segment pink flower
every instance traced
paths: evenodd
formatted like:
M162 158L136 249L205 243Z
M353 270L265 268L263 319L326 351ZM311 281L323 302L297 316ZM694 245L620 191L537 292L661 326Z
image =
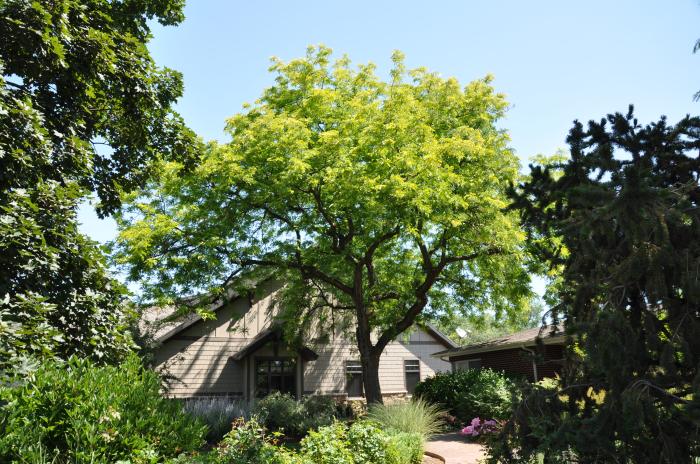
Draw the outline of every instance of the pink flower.
M461 433L465 435L472 435L474 431L473 426L467 426L462 429Z
M472 419L471 424L474 428L478 427L481 425L481 421L479 417L475 417L477 418Z

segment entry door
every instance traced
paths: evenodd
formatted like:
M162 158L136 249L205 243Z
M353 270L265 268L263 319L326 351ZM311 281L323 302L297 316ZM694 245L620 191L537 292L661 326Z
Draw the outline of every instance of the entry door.
M255 371L256 375L255 384L255 397L261 398L275 391L286 393L296 396L296 360L293 358L256 358L255 363Z

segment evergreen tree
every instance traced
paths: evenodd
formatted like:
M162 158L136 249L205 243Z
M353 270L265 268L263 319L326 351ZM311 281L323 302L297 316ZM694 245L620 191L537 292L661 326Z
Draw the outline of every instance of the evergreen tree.
M613 114L598 122L591 121L586 129L576 121L568 137L571 160L543 167L532 166L532 177L514 192L515 204L532 241L552 267L561 269L560 304L554 308L554 319L564 319L569 342L561 384L554 388L534 386L518 408L501 441L492 446L492 462L526 462L540 452L547 462L689 463L700 454L700 207L700 158L700 118L686 117L673 127L664 118L646 126L639 125L630 108L629 114Z

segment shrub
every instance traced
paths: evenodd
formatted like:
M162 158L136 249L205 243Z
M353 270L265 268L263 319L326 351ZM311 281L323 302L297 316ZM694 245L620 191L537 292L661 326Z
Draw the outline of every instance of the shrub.
M282 432L291 437L304 437L309 430L332 424L335 418L337 408L335 401L331 398L318 397L314 396L308 397L301 401L297 401L289 395L276 392L258 401L252 411L268 429Z
M397 432L416 433L425 439L441 431L443 423L441 418L445 412L437 405L429 403L422 399L418 398L405 402L398 402L387 405L375 405L370 408L369 414L369 418L381 424L385 429Z
M367 421L358 421L350 427L339 421L312 431L301 441L299 450L290 450L278 445L279 433L268 434L266 430L253 416L248 422L241 418L234 422L233 429L227 434L218 448L208 454L183 455L167 463L172 464L410 464L419 464L422 460L423 439L421 435L414 433L398 433L390 435L379 428L378 424Z
M449 409L449 412L465 423L469 421L474 417L486 417L496 419L506 419L511 413L512 396L515 389L515 384L502 373L488 369L469 369L445 373L439 373L420 382L416 387L415 395L431 403L442 404Z
M148 456L172 457L184 451L196 449L202 445L206 427L197 420L185 414L180 404L163 398L160 394L160 381L155 373L142 367L137 356L132 355L120 366L95 366L91 361L73 357L64 363L45 363L18 386L0 388L0 462L8 462L33 456L40 462L114 462L119 460L139 458L143 462L148 462ZM44 456L40 461L38 452Z
M241 418L234 421L232 429L224 438L218 451L218 455L221 463L230 464L276 464L281 462L280 454L280 449L276 446L277 442L277 434L269 435L264 427L263 427L254 416L248 422Z
M416 433L410 433L403 432L394 434L389 437L390 456L393 456L393 462L397 464L421 464L423 460L424 440L420 434Z
M234 420L240 418L248 418L250 414L249 408L247 402L236 399L217 397L212 398L198 398L187 400L184 404L184 410L190 415L198 419L202 422L207 425L208 429L206 437L208 443L215 443L219 441L231 430Z
M366 421L358 421L349 428L347 436L350 449L351 449L355 464L369 464L394 462L391 451L393 451L389 446L389 437L380 429L376 425Z
M310 430L308 434L301 442L301 453L307 457L310 461L316 464L353 464L354 462L352 453L349 448L349 444L346 426L338 421L331 425L322 427L317 430Z

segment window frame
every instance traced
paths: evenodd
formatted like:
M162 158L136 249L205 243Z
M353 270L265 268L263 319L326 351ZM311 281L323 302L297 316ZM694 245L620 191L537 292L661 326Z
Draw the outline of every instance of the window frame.
M454 370L465 370L476 369L480 370L482 367L482 358L470 358L472 359L467 359L455 361L454 366ZM471 367L472 362L478 362L479 364L478 368Z
M270 363L273 361L282 361L282 371L278 374L283 384L285 375L287 376L291 373L292 379L292 395L295 397L299 397L297 389L298 384L297 380L297 358L290 356L254 356L253 370L254 374L253 384L254 388L253 395L256 398L264 398L275 391L279 391L283 393L289 393L281 390L273 390L270 388L271 384L270 380L273 374ZM260 374L258 370L259 363L268 363L268 366L266 374L267 380L267 393L261 396L258 392L259 386L259 380ZM291 371L286 373L284 370L284 362L291 362Z
M345 378L345 392L348 398L364 398L365 396L361 362L357 360L345 360L344 370ZM350 379L355 376L359 376L360 396L352 395L349 390L351 385Z
M404 377L404 386L406 391L408 395L413 395L415 390L415 386L421 381L421 364L420 359L404 359L403 363ZM418 376L417 380L413 386L411 391L409 387L408 374L417 374ZM409 363L416 363L413 365L409 367Z

